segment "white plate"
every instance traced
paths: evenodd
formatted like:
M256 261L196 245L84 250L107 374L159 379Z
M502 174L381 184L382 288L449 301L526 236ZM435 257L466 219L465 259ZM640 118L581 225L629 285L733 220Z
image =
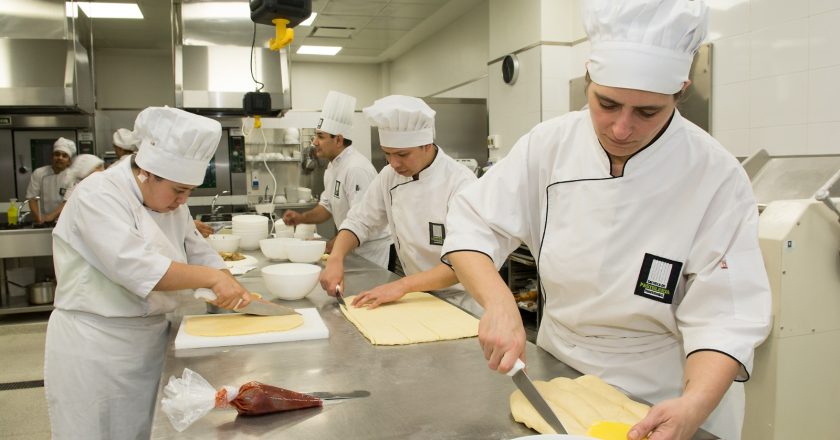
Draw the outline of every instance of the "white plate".
M255 257L248 255L244 255L245 257L244 259L235 261L224 261L228 268L231 268L240 266L253 265L257 265L258 261Z

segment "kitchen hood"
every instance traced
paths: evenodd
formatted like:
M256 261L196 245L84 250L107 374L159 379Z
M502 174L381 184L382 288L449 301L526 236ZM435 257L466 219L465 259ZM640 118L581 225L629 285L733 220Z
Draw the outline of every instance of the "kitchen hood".
M173 3L173 44L175 80L175 101L177 107L193 112L210 116L244 116L243 101L244 93L256 91L259 87L254 79L264 85L260 91L270 94L272 115L281 115L291 108L289 47L273 52L264 45L275 34L272 27L256 24L251 20L248 2L236 3L227 1L184 0ZM252 38L255 43L253 54L253 79L250 66Z
M90 20L79 7L75 0L3 0L3 13L0 17L0 90L0 113L33 114L75 113L94 114L94 98L93 77L91 65L92 39Z

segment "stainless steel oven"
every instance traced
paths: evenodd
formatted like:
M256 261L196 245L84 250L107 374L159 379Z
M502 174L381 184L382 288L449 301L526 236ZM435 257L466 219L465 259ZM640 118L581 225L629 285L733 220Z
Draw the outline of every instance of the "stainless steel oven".
M93 118L85 115L61 115L51 116L29 115L0 115L0 199L5 201L13 197L23 200L33 171L39 167L51 164L52 150L55 140L62 136L73 141L77 144L77 153L93 153Z
M233 195L245 195L247 190L245 175L245 143L241 128L226 126L241 123L240 119L233 121L221 120L223 127L221 139L215 155L208 165L203 183L192 192L192 196L212 196L223 191L227 191Z

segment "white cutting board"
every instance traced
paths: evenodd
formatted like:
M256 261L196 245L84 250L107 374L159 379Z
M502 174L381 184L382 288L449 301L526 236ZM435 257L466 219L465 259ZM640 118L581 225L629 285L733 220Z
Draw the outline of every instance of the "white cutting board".
M205 315L192 315L184 316L175 339L174 344L176 350L181 349L243 345L307 340L328 338L329 332L316 308L304 308L295 310L304 317L304 325L288 331L263 333L248 335L216 337L206 337L190 335L185 330L185 321L192 316L207 316Z

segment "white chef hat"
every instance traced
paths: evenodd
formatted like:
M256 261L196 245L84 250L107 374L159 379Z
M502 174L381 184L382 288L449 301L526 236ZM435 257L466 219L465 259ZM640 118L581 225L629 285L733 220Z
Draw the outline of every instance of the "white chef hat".
M72 159L76 152L76 146L74 142L68 139L61 137L59 137L55 142L53 147L53 151L62 151L69 155Z
M132 151L137 151L138 148L137 145L139 142L134 132L125 128L120 128L113 133L113 144L122 149Z
M352 127L352 118L356 103L356 98L336 91L329 91L324 103L323 108L319 122L316 128L322 131L336 136L341 135L347 138Z
M434 140L434 120L435 112L421 99L414 97L398 95L391 95L375 101L373 105L364 109L364 114L371 125L378 127L381 146L393 148L408 148L431 144Z
M134 131L139 141L139 150L135 159L138 166L151 173L169 180L188 185L199 185L203 183L207 166L216 151L221 135L221 125L217 121L178 109L166 107L149 107L140 112L135 122Z
M648 91L665 94L677 93L687 80L693 56L707 35L708 10L703 0L639 0L627 1L605 0L587 0L581 3L584 26L591 42L591 53L588 66L588 72L595 83L607 86Z
M80 180L88 176L98 167L104 164L103 160L96 156L91 154L79 154L73 161L68 170L68 174L75 179Z

